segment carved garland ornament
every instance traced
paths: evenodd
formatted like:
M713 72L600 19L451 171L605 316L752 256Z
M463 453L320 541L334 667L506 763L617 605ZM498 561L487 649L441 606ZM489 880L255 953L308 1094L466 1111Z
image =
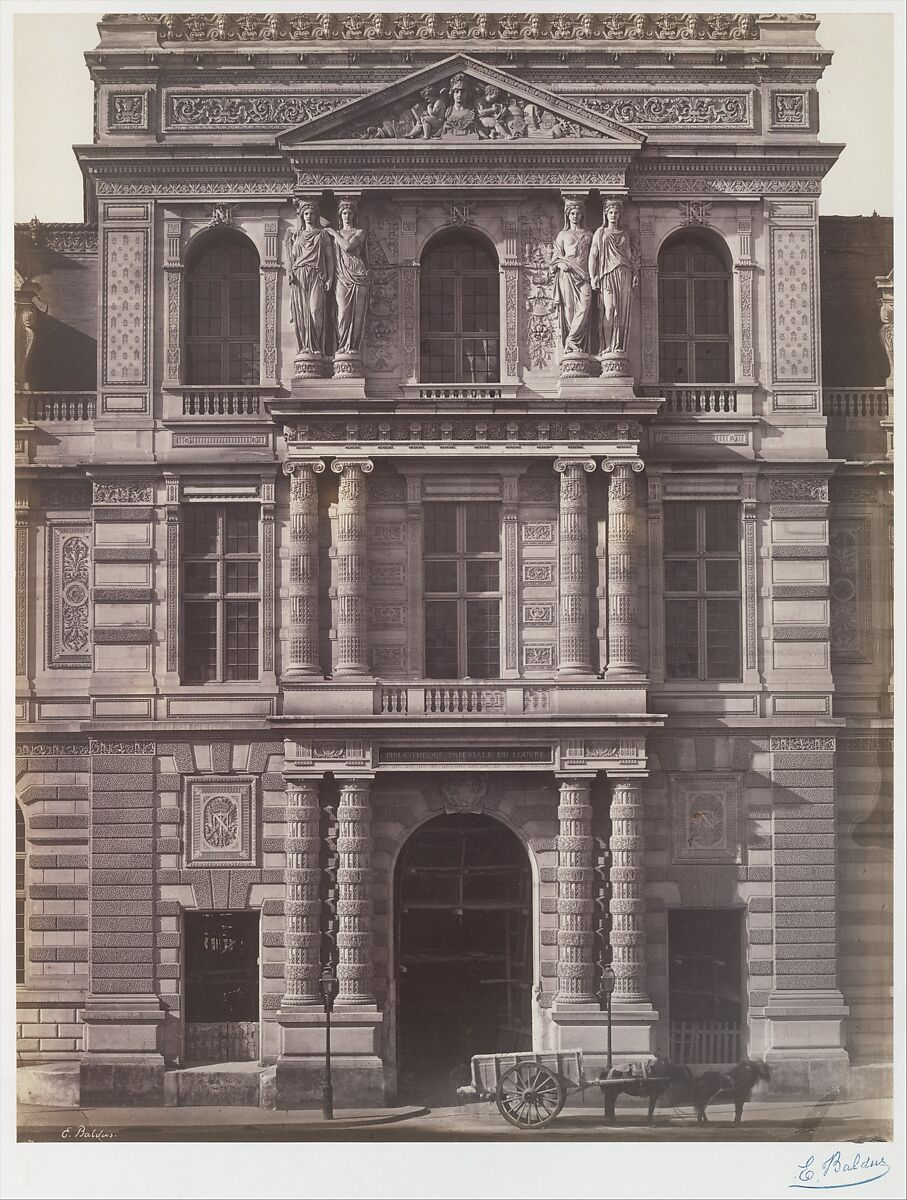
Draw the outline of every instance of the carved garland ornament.
M699 14L661 13L574 14L514 13L374 13L356 13L297 14L293 13L245 14L206 13L150 14L144 19L157 23L159 41L336 41L355 42L427 40L474 41L490 40L615 41L756 41L759 35L758 26L767 16L748 13L721 13ZM802 14L771 14L772 21L800 22Z

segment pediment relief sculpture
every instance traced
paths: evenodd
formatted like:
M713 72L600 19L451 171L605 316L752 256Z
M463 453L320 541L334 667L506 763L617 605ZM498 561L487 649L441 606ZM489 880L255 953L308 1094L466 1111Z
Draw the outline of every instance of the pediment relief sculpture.
M277 143L288 150L302 143L381 140L458 142L513 141L550 141L556 139L593 139L620 144L621 149L639 148L646 139L642 132L532 84L459 53L283 133Z
M428 86L422 89L414 103L406 101L347 133L347 137L374 138L509 140L523 138L545 139L589 136L592 131L583 128L578 122L567 120L533 101L526 101L492 83L484 84L463 74L457 74L446 84Z

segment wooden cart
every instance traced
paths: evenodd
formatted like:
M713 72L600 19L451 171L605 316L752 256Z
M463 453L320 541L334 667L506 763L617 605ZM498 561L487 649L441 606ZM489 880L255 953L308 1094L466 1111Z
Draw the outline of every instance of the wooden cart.
M601 1088L616 1087L626 1083L626 1078L586 1080L583 1070L583 1056L581 1051L543 1053L521 1052L473 1056L471 1063L472 1084L458 1089L458 1094L466 1098L494 1100L501 1116L511 1124L524 1131L534 1131L549 1125L562 1110L568 1095L592 1086ZM668 1082L667 1078L647 1074L644 1064L639 1063L640 1077L651 1083Z

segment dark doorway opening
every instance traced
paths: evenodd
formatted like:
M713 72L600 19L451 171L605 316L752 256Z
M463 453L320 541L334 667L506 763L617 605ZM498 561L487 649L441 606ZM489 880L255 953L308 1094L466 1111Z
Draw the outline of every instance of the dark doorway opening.
M457 814L434 818L413 834L402 851L395 877L395 911L397 915L398 1011L397 1015L398 1085L401 1095L433 1104L456 1103L456 1087L468 1080L471 1055L531 1048L532 962L531 873L528 857L517 837L496 820L479 815Z
M259 1055L259 912L186 912L185 917L186 974L184 1062L254 1061Z
M742 959L743 909L670 909L668 921L670 1053L671 1060L686 1063L730 1064L739 1061L743 1053L743 1021L744 1013Z

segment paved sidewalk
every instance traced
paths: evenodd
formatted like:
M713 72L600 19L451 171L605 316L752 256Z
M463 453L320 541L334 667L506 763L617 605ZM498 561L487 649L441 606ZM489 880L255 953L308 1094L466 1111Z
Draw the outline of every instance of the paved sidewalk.
M505 1123L492 1103L480 1102L465 1105L430 1109L413 1105L384 1109L338 1109L332 1122L323 1119L320 1109L274 1110L246 1107L72 1108L20 1105L18 1111L19 1141L58 1141L77 1142L129 1140L330 1140L336 1136L348 1140L377 1140L387 1136L397 1140L504 1138L528 1136ZM678 1138L710 1136L750 1139L761 1129L768 1139L773 1127L802 1140L821 1138L834 1126L836 1138L849 1129L855 1139L891 1137L891 1100L817 1101L776 1099L750 1102L746 1107L742 1126L733 1127L733 1106L720 1104L710 1105L708 1126L697 1126L690 1107L660 1106L653 1126L647 1123L644 1109L637 1105L618 1105L616 1125L603 1123L600 1103L569 1104L543 1134L579 1138L663 1137Z

